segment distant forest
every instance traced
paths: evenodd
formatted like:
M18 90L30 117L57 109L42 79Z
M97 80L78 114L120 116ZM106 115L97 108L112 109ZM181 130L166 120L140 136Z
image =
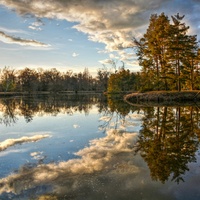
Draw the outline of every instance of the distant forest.
M71 71L61 72L54 68L49 70L37 69L38 70L26 68L22 70L15 70L8 67L3 68L0 72L0 92L35 92L46 91L50 92L71 91L77 92L80 91L89 91L115 93L139 91L154 91L165 90L169 91L174 90L178 91L185 90L200 90L200 50L196 35L188 35L189 27L182 21L184 17L178 14L171 17L171 22L169 19L163 12L159 15L155 14L151 15L148 28L142 38L139 39L133 38L133 44L132 48L135 52L138 58L139 65L141 66L141 71L133 73L125 69L124 64L120 67L117 68L115 60L111 62L114 72L108 71L105 66L97 71L97 75L95 78L90 75L88 68L79 73L74 73Z
M93 78L90 74L87 68L81 73L73 73L72 71L60 72L55 68L49 69L51 70L36 69L24 68L26 69L18 70L12 69L8 67L4 67L0 72L0 91L3 92L30 92L28 93L45 91L49 92L72 91L78 92L79 91L97 91L101 92L106 90L109 76L109 72L105 70L101 69L98 70L97 77Z
M0 92L26 92L30 93L37 92L48 92L52 93L59 92L77 92L81 91L102 92L100 93L107 91L111 93L115 93L131 91L139 89L139 73L133 73L129 70L125 70L123 66L118 68L113 74L112 69L108 71L105 66L97 71L97 76L95 77L92 76L87 68L82 72L74 73L71 71L61 72L54 68L48 70L38 69L33 69L27 68L20 70L16 70L9 67L4 67L0 72Z

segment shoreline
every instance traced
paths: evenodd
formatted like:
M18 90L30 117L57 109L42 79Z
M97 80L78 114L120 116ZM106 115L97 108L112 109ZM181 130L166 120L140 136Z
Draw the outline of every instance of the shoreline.
M124 101L132 105L187 105L198 104L196 103L200 102L200 90L195 90L193 91L179 91L181 92L175 91L154 91L142 93L132 93L124 96Z
M21 96L38 95L77 95L88 94L86 95L91 94L103 94L103 92L99 91L60 91L56 92L48 91L38 91L36 92L0 92L0 98L3 97L10 97Z

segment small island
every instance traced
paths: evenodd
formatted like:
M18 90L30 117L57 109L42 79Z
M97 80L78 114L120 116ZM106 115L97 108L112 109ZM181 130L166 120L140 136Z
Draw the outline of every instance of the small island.
M153 104L168 105L181 104L181 105L185 104L189 104L198 103L196 102L200 101L200 91L196 90L198 91L179 91L181 92L173 91L157 91L141 93L132 93L124 96L124 99L127 103L132 104Z

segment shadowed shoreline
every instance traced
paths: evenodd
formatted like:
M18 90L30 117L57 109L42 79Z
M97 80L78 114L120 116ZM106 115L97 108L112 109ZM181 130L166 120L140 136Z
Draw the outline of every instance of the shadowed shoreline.
M132 93L124 96L124 101L132 105L152 105L150 106L157 105L164 105L168 106L173 105L181 105L179 106L188 105L198 105L198 104L200 101L200 91L198 90L194 90L196 91L179 91L181 92L173 91L156 91L141 93Z

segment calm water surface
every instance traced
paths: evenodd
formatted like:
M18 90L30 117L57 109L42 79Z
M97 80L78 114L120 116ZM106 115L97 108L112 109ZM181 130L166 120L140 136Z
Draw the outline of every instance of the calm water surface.
M115 100L98 95L78 95L74 96L40 96L0 99L0 199L29 200L35 199L40 200L84 199L89 200L99 199L146 200L200 200L200 152L199 148L200 132L200 125L199 106L171 107L136 107L125 104L121 99Z

